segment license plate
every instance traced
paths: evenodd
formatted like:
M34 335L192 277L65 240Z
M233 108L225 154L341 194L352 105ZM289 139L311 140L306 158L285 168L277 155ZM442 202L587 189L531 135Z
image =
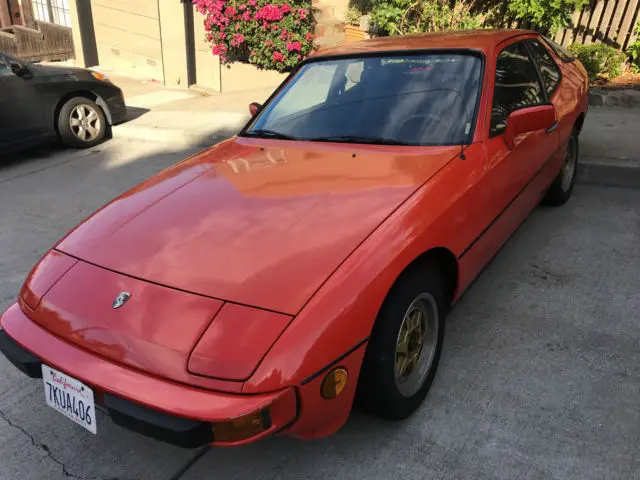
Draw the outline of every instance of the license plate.
M81 382L63 373L43 364L42 370L46 404L94 434L97 433L93 390Z

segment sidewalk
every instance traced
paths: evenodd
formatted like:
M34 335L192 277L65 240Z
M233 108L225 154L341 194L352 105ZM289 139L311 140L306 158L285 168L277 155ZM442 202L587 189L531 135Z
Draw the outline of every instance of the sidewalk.
M180 89L167 88L152 79L146 79L121 76L110 72L104 72L123 90L129 111L127 121L113 127L113 135L141 140L166 142L178 146L196 146L207 147L236 133L250 118L248 107L251 102L264 102L271 94L274 89L262 89L251 91L226 94Z
M206 93L182 89L169 89L154 81L117 76L107 72L123 90L130 110L128 121L113 128L114 136L164 142L180 146L209 146L236 133L249 119L248 104L254 101L262 103L272 94L272 88L230 94ZM578 171L578 182L640 189L640 108L593 107L589 109L580 139L580 163Z
M640 188L640 108L591 107L588 112L580 138L580 162L578 168L578 181L584 183L635 188Z

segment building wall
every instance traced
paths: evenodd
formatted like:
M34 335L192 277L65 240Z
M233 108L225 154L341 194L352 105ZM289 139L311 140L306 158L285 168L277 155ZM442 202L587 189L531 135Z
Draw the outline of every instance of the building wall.
M221 82L219 57L212 54L211 47L206 41L206 33L204 27L204 16L196 11L194 11L193 18L193 23L195 50L196 78L196 85L218 91L221 91Z
M185 4L178 0L92 0L87 6L88 0L72 0L70 4L77 64L84 66L98 65L125 73L153 78L173 87L188 87L190 82L217 91L226 92L276 87L286 76L276 72L260 70L250 65L237 63L227 67L220 66L219 57L212 54L211 47L206 41L203 16L196 11L192 13L184 8L194 8L189 2ZM97 54L89 52L92 45ZM193 66L189 78L189 65Z
M8 0L0 0L0 28L9 28L12 24L11 18L9 10Z
M164 81L163 64L163 58L158 0L92 0L91 4L94 30L99 62L101 66Z

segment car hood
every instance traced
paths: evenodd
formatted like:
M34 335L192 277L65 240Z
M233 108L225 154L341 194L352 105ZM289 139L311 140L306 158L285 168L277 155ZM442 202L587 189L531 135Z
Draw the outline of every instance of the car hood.
M30 63L29 68L33 70L40 76L74 76L80 78L85 78L90 76L90 71L86 69L81 68L56 66L49 65L45 65Z
M349 254L405 200L457 154L458 147L411 147L363 146L234 138L211 148L160 173L117 198L83 223L57 245L58 250L95 265L136 278L200 295L294 315Z

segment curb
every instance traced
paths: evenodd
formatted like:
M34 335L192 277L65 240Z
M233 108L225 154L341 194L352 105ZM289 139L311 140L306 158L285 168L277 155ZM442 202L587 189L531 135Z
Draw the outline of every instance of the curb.
M235 134L235 132L229 131L224 134L192 133L185 132L184 130L123 124L113 127L113 138L125 138L135 140L164 143L173 146L187 148L200 147L204 148L209 147Z
M576 182L582 184L619 187L636 189L640 189L640 160L604 158L598 158L582 156L578 166Z
M640 91L631 89L609 90L598 88L591 88L589 92L589 105L594 106L623 107L629 108L640 107Z

